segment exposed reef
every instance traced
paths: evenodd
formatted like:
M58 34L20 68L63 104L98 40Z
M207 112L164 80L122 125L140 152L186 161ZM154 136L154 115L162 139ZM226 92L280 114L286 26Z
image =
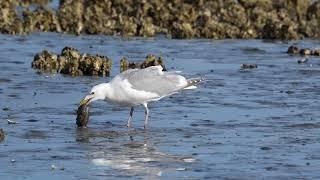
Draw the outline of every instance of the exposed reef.
M23 34L37 31L46 32L62 32L78 34L97 34L152 37L158 34L166 34L167 37L178 38L211 38L215 39L234 38L243 38L282 39L286 40L306 38L320 38L320 1L304 0L209 0L206 1L202 0L157 0L153 1L127 0L60 0L58 8L54 8L50 7L49 0L28 0L24 1L14 0L0 1L0 32L11 34Z
M77 49L70 47L64 47L60 55L55 54L46 50L43 51L35 55L32 64L32 68L38 69L45 72L66 74L76 76L80 75L99 76L109 76L110 74L112 63L111 59L105 56L97 55L81 54Z

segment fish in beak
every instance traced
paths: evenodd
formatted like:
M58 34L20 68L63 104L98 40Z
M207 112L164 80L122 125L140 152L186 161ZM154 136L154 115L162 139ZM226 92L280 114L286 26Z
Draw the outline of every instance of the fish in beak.
M87 95L86 97L81 100L79 106L88 105L89 105L89 104L93 98L93 96L91 95Z

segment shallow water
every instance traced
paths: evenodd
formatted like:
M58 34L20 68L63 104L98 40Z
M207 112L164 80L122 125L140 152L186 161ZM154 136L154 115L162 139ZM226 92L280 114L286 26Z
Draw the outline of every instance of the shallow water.
M115 177L125 179L132 177L139 179L174 179L178 178L191 179L320 179L320 135L319 91L320 83L320 58L310 56L307 64L297 64L298 56L290 56L286 54L287 47L293 43L307 47L320 47L320 41L272 42L265 42L257 40L168 40L160 37L151 39L127 39L103 36L74 36L49 33L37 33L27 36L14 36L0 35L0 127L6 131L6 140L0 144L0 179L103 179ZM108 55L113 61L112 77L119 72L119 59L124 56L132 60L141 60L149 53L165 56L168 69L181 70L187 77L205 76L207 80L198 89L177 94L150 105L151 116L148 130L143 130L143 107L137 108L134 114L133 125L135 129L130 131L125 126L130 109L115 106L102 102L94 103L90 110L89 128L77 129L75 124L77 103L94 85L111 79L100 77L73 77L56 74L42 74L30 68L34 54L45 49L59 53L64 46L71 46L77 48L83 53ZM258 65L258 69L240 70L241 63L253 63ZM8 124L6 120L16 121L18 124Z

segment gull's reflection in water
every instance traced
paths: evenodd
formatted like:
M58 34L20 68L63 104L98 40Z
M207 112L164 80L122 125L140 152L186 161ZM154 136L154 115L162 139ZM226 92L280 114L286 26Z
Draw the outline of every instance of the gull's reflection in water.
M130 175L138 175L150 177L162 176L163 173L167 173L185 170L190 163L194 163L195 159L186 156L169 154L158 150L154 144L158 144L151 137L159 132L140 129L123 131L109 131L86 128L84 129L78 129L76 135L77 141L88 147L88 156L93 165L97 166L97 168L103 170L100 175L107 175L110 173L115 174L115 170L121 174Z

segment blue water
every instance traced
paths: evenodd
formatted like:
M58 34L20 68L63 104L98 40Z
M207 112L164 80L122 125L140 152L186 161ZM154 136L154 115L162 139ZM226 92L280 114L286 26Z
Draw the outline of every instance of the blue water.
M320 47L320 41L307 40L290 42L251 40L171 40L160 37L147 39L141 38L124 38L105 36L78 36L50 33L37 33L26 36L0 35L0 126L6 133L6 140L0 144L0 179L111 179L116 178L159 179L320 179L319 169L320 165L320 117L319 108L320 66L319 57L310 57L307 64L296 63L302 57L286 55L286 50L292 43L302 47ZM150 122L148 130L143 130L143 107L136 108L133 123L134 130L129 131L125 126L129 113L128 109L101 102L94 103L91 108L88 129L77 129L75 123L77 104L88 92L93 85L108 81L119 72L119 61L123 57L136 61L143 60L147 54L162 55L165 59L165 63L169 70L181 70L186 77L204 76L207 80L198 89L177 94L150 105ZM76 47L81 53L100 54L110 57L113 61L111 77L73 77L65 75L39 73L30 66L35 54L45 49L58 53L66 46ZM257 69L247 70L240 70L241 63L251 63L259 65ZM15 121L19 124L8 124L7 120Z

